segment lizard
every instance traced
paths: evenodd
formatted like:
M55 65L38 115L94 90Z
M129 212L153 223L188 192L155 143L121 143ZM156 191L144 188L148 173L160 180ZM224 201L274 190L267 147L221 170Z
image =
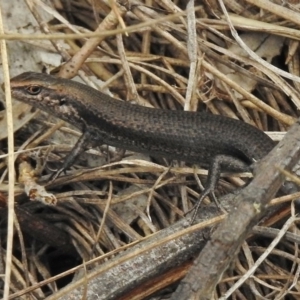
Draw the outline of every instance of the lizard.
M251 171L255 162L266 156L276 144L267 134L255 127L239 120L219 115L215 115L205 112L197 112L152 108L138 105L116 99L91 87L72 80L60 78L47 74L32 72L25 72L11 79L11 91L14 98L40 109L73 125L81 131L82 135L66 158L60 170L56 173L56 177L71 166L90 141L100 144L106 144L127 150L150 154L155 157L164 157L197 164L208 169L208 177L206 185L194 208L196 213L202 201L208 195L212 195L215 200L214 192L221 170L237 172Z

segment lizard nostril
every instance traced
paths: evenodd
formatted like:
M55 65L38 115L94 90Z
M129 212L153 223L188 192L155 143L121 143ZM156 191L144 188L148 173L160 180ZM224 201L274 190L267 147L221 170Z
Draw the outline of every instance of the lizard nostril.
M64 98L63 98L59 100L59 105L61 106L66 104L66 102Z

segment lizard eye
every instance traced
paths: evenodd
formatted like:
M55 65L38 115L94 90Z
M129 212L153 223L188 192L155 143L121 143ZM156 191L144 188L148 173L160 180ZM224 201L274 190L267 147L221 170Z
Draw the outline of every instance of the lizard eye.
M41 88L38 86L30 86L26 88L27 92L31 95L37 95L41 92Z

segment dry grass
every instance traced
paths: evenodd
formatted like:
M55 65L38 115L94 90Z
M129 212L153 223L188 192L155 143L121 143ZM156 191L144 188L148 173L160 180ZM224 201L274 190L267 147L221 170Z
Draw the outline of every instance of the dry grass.
M247 122L267 132L286 131L298 116L299 103L299 7L288 1L278 12L274 3L268 6L268 1L223 1L230 16L225 17L217 1L210 0L197 3L186 13L186 1L130 1L124 6L114 4L111 8L102 1L70 1L53 1L53 15L55 19L50 22L43 22L45 6L35 4L31 11L45 35L38 40L23 35L23 44L36 51L60 54L64 61L57 69L61 77L68 77L78 73L87 84L95 85L121 99L156 108L205 111L212 114L220 114ZM155 160L127 152L120 162L118 150L105 147L90 149L66 175L47 186L50 167L56 168L78 136L78 132L41 113L15 134L16 149L35 149L20 155L17 165L18 171L24 178L24 173L36 182L31 168L38 167L40 172L38 178L57 200L57 206L47 206L39 202L28 202L28 198L16 188L16 222L10 291L13 299L31 290L31 299L43 299L65 285L71 279L59 274L59 279L50 277L65 271L72 274L83 266L71 269L84 261L87 270L113 257L118 253L181 219L199 196L198 177L205 182L206 171L164 160ZM295 223L250 276L238 288L233 285L252 268L255 262L268 248L291 211L288 204L278 214L276 219L267 220L268 227L256 228L253 235L245 242L237 258L223 277L214 294L214 300L229 292L233 299L251 299L263 297L267 299L300 299L299 271L299 229ZM171 291L167 287L182 277L189 267L188 258L182 265L168 271L169 281L165 283L167 275L161 270L161 282L151 279L130 287L132 294L121 299L142 299L154 292L161 296ZM231 191L244 183L246 177L225 177L220 180L218 196ZM3 207L1 212L2 220L6 220L6 185L4 180L1 186ZM6 244L6 221L1 224L3 254ZM236 27L238 36L235 40L230 31L230 26ZM22 39L9 29L9 39ZM3 161L0 168L5 179L6 169ZM142 249L135 251L133 256L137 257L143 253ZM53 65L42 62L43 66L53 69ZM247 45L238 45L239 37ZM81 36L90 33L98 33L93 36ZM215 223L204 226L211 226L221 221L213 219ZM197 255L197 249L189 255ZM144 290L134 291L142 286ZM42 164L47 160L47 168ZM41 288L37 284L44 281Z

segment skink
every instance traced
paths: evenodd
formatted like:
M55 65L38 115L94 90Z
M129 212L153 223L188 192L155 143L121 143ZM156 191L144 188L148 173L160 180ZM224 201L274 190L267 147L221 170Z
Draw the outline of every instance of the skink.
M51 114L77 127L83 134L65 160L61 171L70 167L89 141L95 141L101 144L106 144L133 151L147 153L154 156L175 159L191 163L195 163L208 168L208 180L205 189L202 193L197 205L197 210L204 197L213 192L221 170L242 172L251 170L251 166L254 162L263 158L274 147L274 143L263 131L241 121L226 117L207 113L154 109L133 104L115 99L101 92L86 85L70 80L64 79L41 73L26 72L11 79L12 96L16 99L24 102Z

